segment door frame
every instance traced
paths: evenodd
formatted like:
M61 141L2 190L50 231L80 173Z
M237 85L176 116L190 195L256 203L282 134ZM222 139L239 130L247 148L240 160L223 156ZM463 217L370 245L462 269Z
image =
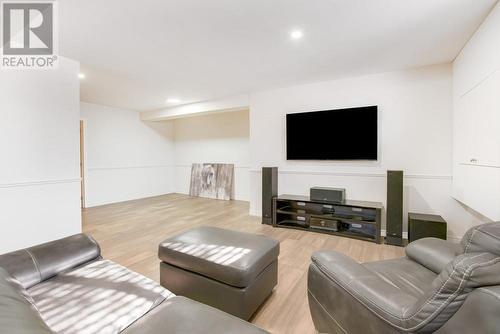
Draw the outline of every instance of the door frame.
M80 137L80 174L81 182L80 180L81 186L81 207L83 210L86 206L85 199L85 144L84 125L84 121L80 119L79 123Z

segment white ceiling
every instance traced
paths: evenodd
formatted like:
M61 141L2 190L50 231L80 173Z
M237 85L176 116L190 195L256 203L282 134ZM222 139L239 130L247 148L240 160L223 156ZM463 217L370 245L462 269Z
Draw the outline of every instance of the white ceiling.
M81 61L86 78L82 81L81 96L84 101L138 110L164 109L166 98L179 98L186 103L201 101L251 91L330 79L338 77L386 71L452 61L498 0L133 0L60 0L60 54ZM301 29L305 36L300 40L291 40L289 34L294 29Z

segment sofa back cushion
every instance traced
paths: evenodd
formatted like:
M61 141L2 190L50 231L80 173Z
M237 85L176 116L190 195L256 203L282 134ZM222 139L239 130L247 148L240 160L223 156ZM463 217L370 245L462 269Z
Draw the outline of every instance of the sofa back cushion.
M17 334L47 334L52 333L42 319L34 306L23 294L25 292L23 287L3 269L0 267L0 330L2 333Z
M27 289L53 276L62 271L73 268L100 257L100 248L96 241L90 236L83 234L79 234L39 245L5 254L0 256L0 267L3 267L9 274L17 279L25 289Z
M485 224L476 226L468 230L464 236L461 241L462 248L464 253L485 252L489 252L498 256L500 256L500 222L493 223Z

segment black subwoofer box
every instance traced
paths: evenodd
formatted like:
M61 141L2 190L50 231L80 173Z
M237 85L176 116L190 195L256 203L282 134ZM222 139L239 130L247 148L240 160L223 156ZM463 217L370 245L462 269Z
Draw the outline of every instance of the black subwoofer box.
M441 216L437 215L426 214L412 213L408 213L408 241L411 242L422 238L431 237L439 238L445 240L447 239L447 223Z

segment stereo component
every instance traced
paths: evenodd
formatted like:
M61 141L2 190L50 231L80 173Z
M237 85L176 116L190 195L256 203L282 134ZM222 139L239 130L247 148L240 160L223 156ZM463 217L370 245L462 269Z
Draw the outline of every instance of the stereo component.
M263 167L262 170L262 224L272 225L273 215L273 198L278 195L278 167Z
M341 203L345 201L345 189L340 188L318 187L311 187L310 190L310 199L313 201L319 201L337 203Z
M376 233L376 226L373 224L361 222L358 223L350 222L343 221L341 228L343 231L364 237L368 237Z
M318 229L328 231L332 231L337 232L338 230L338 220L329 219L325 219L316 217L311 217L310 220L309 225L311 229Z

